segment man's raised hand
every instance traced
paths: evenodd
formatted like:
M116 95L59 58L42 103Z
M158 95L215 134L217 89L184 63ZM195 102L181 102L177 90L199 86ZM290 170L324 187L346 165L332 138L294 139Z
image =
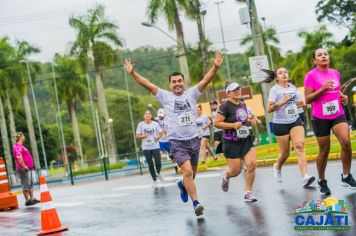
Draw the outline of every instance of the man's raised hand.
M214 59L214 65L216 68L220 68L222 64L224 59L224 55L220 52L222 51L216 51Z
M132 74L134 70L134 66L135 64L136 63L132 62L131 58L127 58L124 60L124 64L123 65L126 70L129 74Z

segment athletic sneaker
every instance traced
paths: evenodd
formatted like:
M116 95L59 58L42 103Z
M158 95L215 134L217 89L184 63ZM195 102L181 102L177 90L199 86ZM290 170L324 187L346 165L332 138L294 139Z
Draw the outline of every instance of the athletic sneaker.
M306 174L305 175L302 180L303 184L303 187L307 187L315 181L315 177L314 176L310 176Z
M199 216L203 214L204 208L199 202L194 208L194 209L196 216Z
M341 176L341 185L345 187L350 187L352 189L356 189L356 182L353 177L352 174L350 174L345 178L344 179L342 173Z
M227 192L229 187L229 179L226 179L226 171L223 171L222 174L221 181L221 185L222 191Z
M157 181L153 181L152 186L154 188L158 187L158 185Z
M180 195L181 199L183 202L187 202L188 200L188 194L182 182L182 180L178 180L177 183L178 187L180 190Z
M40 203L40 201L36 199L35 199L31 201L34 205Z
M278 170L277 168L277 164L276 162L273 166L274 176L275 181L279 183L282 183L281 170Z
M162 183L164 180L161 174L157 174L157 176L160 180Z
M26 201L25 206L31 206L36 204L31 201L31 200L27 200L29 201Z
M252 191L246 191L244 197L244 201L250 202L254 202L258 200L257 199L253 194Z
M318 182L320 190L321 193L327 195L331 194L331 192L329 188L328 189L327 181L325 179L318 181Z

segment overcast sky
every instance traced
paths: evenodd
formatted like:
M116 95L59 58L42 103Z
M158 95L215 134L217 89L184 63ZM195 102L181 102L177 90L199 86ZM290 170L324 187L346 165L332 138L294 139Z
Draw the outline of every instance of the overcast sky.
M75 0L0 0L0 36L8 35L12 41L16 39L24 39L41 48L41 52L32 59L44 61L51 61L56 52L68 53L71 43L75 38L75 33L68 25L69 16L85 14L87 9L91 8L97 3L103 4L106 8L106 17L119 25L118 35L125 40L128 48L133 49L145 45L156 47L167 47L176 44L172 39L155 29L142 26L141 22L147 21L146 12L147 0L107 0L103 1ZM288 50L298 51L302 45L302 40L297 37L297 32L301 30L311 31L319 25L314 12L317 0L255 0L259 17L265 17L267 26L275 26L280 42L280 47L284 53ZM240 52L244 50L239 44L240 39L249 32L248 27L240 23L238 10L246 5L239 4L234 0L225 0L220 6L222 17L222 22L227 50L231 52ZM217 5L215 0L201 0L203 8L207 10L205 21L206 36L212 42L215 49L223 48ZM195 22L191 22L185 19L184 15L181 15L186 43L196 44L198 40L197 27ZM334 34L334 40L340 40L347 34L347 30L338 28L328 23L327 28ZM162 16L157 26L170 34L175 38L175 32L169 30Z

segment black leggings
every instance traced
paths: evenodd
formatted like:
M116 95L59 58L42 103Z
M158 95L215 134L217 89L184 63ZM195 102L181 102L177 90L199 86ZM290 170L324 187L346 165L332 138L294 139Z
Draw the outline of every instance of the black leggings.
M153 150L143 150L143 153L145 157L149 167L149 170L153 180L156 181L156 174L154 166L153 159L154 158L155 165L157 173L158 175L160 172L161 168L161 164L160 149L155 149Z

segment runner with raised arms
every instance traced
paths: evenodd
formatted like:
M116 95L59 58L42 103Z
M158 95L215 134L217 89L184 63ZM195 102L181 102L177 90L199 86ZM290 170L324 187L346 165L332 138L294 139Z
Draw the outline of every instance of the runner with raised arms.
M197 216L203 214L204 207L199 203L194 178L195 178L199 157L200 141L198 137L199 131L196 122L197 115L195 109L197 100L209 83L213 78L223 62L223 56L220 52L216 52L214 60L214 65L195 86L185 89L185 84L184 75L178 72L172 73L169 77L169 87L171 91L167 91L160 88L138 73L134 69L134 63L129 59L125 59L124 66L129 74L134 78L136 82L150 91L162 105L166 113L168 124L168 130L167 137L169 140L171 151L176 162L182 170L184 179L177 182L180 191L181 201L188 202L188 194L193 202L194 211Z

